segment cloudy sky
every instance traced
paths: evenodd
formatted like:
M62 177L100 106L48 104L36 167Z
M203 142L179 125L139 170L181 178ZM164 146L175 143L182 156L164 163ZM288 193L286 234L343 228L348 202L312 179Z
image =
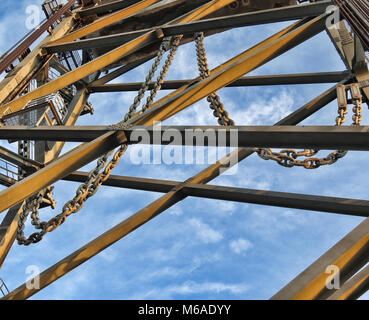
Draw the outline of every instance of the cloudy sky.
M32 299L268 299L361 222L363 218L332 214L211 200L187 198L32 297ZM37 244L27 247L14 245L0 273L10 289L14 289L26 281L28 266L36 266L42 271L158 198L162 194L102 187L96 195L88 201L80 212L69 217L68 221ZM218 177L212 184L258 189L362 199L367 199L368 176L361 168L369 159L368 154L361 152L351 152L334 165L313 170L298 168L286 168L252 155L238 165L236 174ZM237 125L271 125L333 85L313 85L225 88L219 91L222 101ZM254 71L249 75L267 75L289 73L340 71L346 69L325 33L322 33L280 57ZM290 24L288 22L236 29L206 38L205 42L210 68L215 67ZM136 165L131 161L132 150L128 151L113 174L183 181L205 168L209 164L189 165ZM135 93L96 93L89 98L95 110L95 114L81 117L77 124L86 125L115 123L122 118L135 97ZM42 1L15 1L4 0L0 14L0 53L5 51L28 31L22 21L27 20L26 7L30 4L39 5ZM180 47L168 76L169 80L194 78L198 76L194 43ZM217 125L205 99L162 124ZM64 203L73 197L78 184L70 182L57 182L55 186L56 210L41 210L42 219L46 220L59 213ZM334 125L337 113L337 103L333 102L301 124ZM143 81L150 66L150 62L113 81L126 82ZM369 115L364 107L364 123L368 122ZM33 232L29 223L26 229L27 234ZM70 143L66 151L78 145ZM170 91L162 91L159 96L165 96ZM93 168L93 163L82 170ZM322 157L330 152L321 151Z

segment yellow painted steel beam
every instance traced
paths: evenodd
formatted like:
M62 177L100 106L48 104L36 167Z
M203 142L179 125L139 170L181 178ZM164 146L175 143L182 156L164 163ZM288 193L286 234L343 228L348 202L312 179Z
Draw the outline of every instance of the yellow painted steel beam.
M148 44L157 40L157 35L156 31L149 31L149 32L97 58L90 62L85 64L74 70L69 72L50 82L0 107L0 118L4 113L5 111L10 109L13 112L20 110L31 100L50 94L76 82L99 70L100 70L125 56L138 50ZM180 22L189 22L194 20L192 19L199 19L211 13L216 11L232 2L232 0L214 0L181 17Z
M48 44L58 44L73 41L79 39L92 33L100 30L105 27L109 26L115 23L132 16L138 13L144 9L162 0L143 0L131 6L109 15L101 18L88 25L81 28Z
M205 80L173 97L169 96L169 101L152 109L145 115L145 119L138 117L132 120L131 124L138 125L152 125L154 120L162 121L168 117L168 112L172 115L178 112L222 87L236 78L246 73L250 70L268 61L278 53L280 54L289 48L289 43L299 39L302 41L307 33L311 36L311 30L317 31L324 17L320 17L307 22L300 27L291 31L285 35L250 55L230 65L222 71L215 73ZM61 178L71 172L78 169L78 165L86 164L84 157L87 157L87 153L78 155L78 151L72 160L66 154L58 160L59 167L55 167L55 162L51 163L52 169L48 166L0 193L0 212L25 199L32 194ZM97 157L101 154L93 146L99 147L99 138L89 143L91 152ZM113 133L108 133L102 137L108 141L109 136L114 137ZM48 170L47 178L42 176L44 170ZM28 182L28 187L33 186L30 190L22 186ZM92 161L95 158L92 156L88 158ZM184 106L178 104L179 99ZM85 144L78 147L84 149ZM68 173L68 165L71 166Z
M250 49L244 52L212 70L209 72L214 73L220 71L235 62L241 58L246 56L254 52L264 46L272 42L297 27L302 23L298 22L289 26L281 31L272 36L259 44L256 45ZM88 86L102 85L120 76L121 74L130 70L136 66L145 62L149 60L148 58L144 58L144 59L134 62L126 66L124 66L93 82ZM194 79L189 83L176 91L164 97L167 98L189 87L200 80L200 77ZM159 104L159 102L163 102L160 100L154 104L153 103L153 107Z
M26 202L21 202L14 207L10 209L2 222L0 226L0 270L14 242L16 235L16 231L18 227L18 223L19 219L23 206Z
M89 96L88 92L86 88L81 88L83 89L79 89L71 102L66 115L64 125L69 126L74 126L80 115L87 101ZM50 150L46 151L44 156L43 163L48 163L54 160L60 153L65 143L61 141L60 142L56 142Z

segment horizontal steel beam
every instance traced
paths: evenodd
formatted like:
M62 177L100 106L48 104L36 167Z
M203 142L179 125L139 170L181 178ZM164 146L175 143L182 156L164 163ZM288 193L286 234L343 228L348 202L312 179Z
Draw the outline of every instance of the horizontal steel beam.
M330 197L300 194L240 188L212 185L193 184L192 183L185 186L181 191L187 196L214 199L273 206L297 209L327 212L365 217L369 217L369 201L334 197ZM130 177L112 175L102 184L108 186L147 191L166 193L182 183L178 181L173 181L153 179ZM64 180L78 182L85 182L88 176L88 172L74 172L63 179Z
M332 150L336 149L343 150L369 150L369 126L345 126L341 127L333 126L237 126L230 127L210 126L135 126L129 129L115 130L108 126L42 126L31 128L24 126L11 126L7 127L0 127L0 139L11 139L18 140L22 139L33 140L85 142L95 139L109 132L118 131L124 132L129 144L182 145L195 146L240 147L297 148L307 148Z
M327 72L315 73L293 74L260 76L252 76L242 77L225 87L261 86L284 85L310 84L325 83L336 83L345 79L351 75L351 71L340 71L338 72ZM103 92L139 91L142 87L142 83L114 83L116 84L111 84L91 86L88 89L90 93ZM191 83L195 80L172 80L164 82L161 86L161 90L171 90L178 89L183 86ZM147 90L153 90L155 83L150 83Z
M331 4L331 1L323 1L323 2L272 9L229 16L215 18L192 22L173 25L165 25L160 28L165 36L170 36L182 34L192 34L201 31L207 31L240 27L299 19L311 16L316 16L325 13L327 6ZM77 50L121 45L155 29L153 28L129 32L81 40L55 44L51 44L45 47L48 52L52 53Z

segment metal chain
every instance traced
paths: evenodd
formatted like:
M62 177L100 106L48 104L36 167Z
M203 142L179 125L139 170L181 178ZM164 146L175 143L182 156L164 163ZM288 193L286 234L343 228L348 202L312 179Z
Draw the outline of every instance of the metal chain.
M179 35L177 36L171 38L173 38L171 42L171 48L169 53L155 84L154 83L154 88L150 91L150 95L147 98L146 102L143 106L141 110L141 113L145 112L148 109L152 106L154 100L158 93L165 78L166 77L175 55L183 35Z
M161 62L162 58L165 53L169 48L171 43L172 37L168 37L164 38L159 48L159 49L158 53L148 74L145 79L145 81L138 92L138 94L135 98L134 101L130 107L128 112L125 116L124 118L124 122L126 122L134 116L139 105L140 105L141 101L144 97L145 94L148 89L151 82Z
M90 171L86 182L80 185L73 199L67 202L63 207L62 212L47 222L40 222L39 215L39 210L46 189L42 190L36 195L28 199L23 207L18 224L17 233L18 244L27 245L41 241L44 235L49 232L53 231L59 226L64 223L68 216L79 211L87 200L95 194L99 188L109 177L112 171L116 166L128 148L128 144L126 143L121 145L107 165L108 159L113 152L112 151L105 154L98 159L96 167ZM125 116L123 121L116 125L110 126L114 128L118 127L121 128L126 126L126 122L136 113L137 108L144 96L165 52L171 47L170 52L159 76L143 108L145 110L150 107L168 71L178 47L182 36L180 36L164 38L161 44L156 58L142 86ZM27 239L24 234L25 223L31 211L32 224L38 229L42 231L33 233ZM100 172L105 167L102 173Z
M327 157L321 158L312 157L320 151L313 149L307 149L300 151L286 149L279 152L274 152L270 149L264 148L256 148L255 150L260 157L265 160L273 160L285 167L301 166L307 169L315 169L325 165L329 165L334 163L347 154L347 150L340 150L330 153ZM224 110L224 106L220 101L219 97L215 92L207 97L210 107L214 112L214 116L218 118L218 124L231 126L235 125L234 121L229 118L228 112ZM202 80L210 76L204 45L204 34L201 32L195 34L196 50L199 70ZM359 125L362 118L361 114L362 110L361 105L361 100L357 99L355 102L353 121L354 121L353 125ZM339 114L336 120L336 125L339 126L346 121L347 107L339 107ZM307 157L303 160L298 160L299 157Z
M128 144L123 144L115 153L113 157L107 165L106 165L109 155L113 153L111 151L98 159L96 168L89 172L87 181L79 186L73 199L67 202L63 207L62 212L47 222L40 222L38 211L42 202L42 192L26 201L26 203L23 208L18 225L17 234L17 239L19 244L28 245L39 242L45 234L54 230L64 222L68 216L79 211L87 200L95 194L104 181L108 179L112 171L117 165L124 154L128 147ZM31 234L28 239L25 237L23 232L26 219L32 210L32 224L38 229L42 231ZM105 167L105 169L100 174L100 170Z
M295 166L299 166L303 167L307 169L315 169L325 165L329 165L333 164L343 157L347 154L347 150L340 150L330 153L327 157L323 158L315 158L311 156L317 154L319 150L311 150L307 149L302 152L298 152L294 150L283 150L279 152L274 152L270 149L261 149L259 148L255 150L261 158L265 160L272 160L276 161L279 165L290 168ZM353 120L352 126L360 126L360 122L362 121L362 114L361 116L362 109L361 105L362 103L362 99L354 99L353 116L352 118ZM340 105L338 109L338 115L336 119L336 126L341 126L345 122L348 111L347 105ZM303 160L296 159L303 156L308 157Z
M225 126L234 126L235 122L229 118L229 114L224 108L224 106L216 92L214 92L207 97L207 101L210 103L210 107L213 111L214 116L218 118L218 124ZM201 78L204 79L210 76L210 71L208 65L205 49L204 42L204 36L203 32L199 32L194 35L196 46L196 50L198 65L199 70Z

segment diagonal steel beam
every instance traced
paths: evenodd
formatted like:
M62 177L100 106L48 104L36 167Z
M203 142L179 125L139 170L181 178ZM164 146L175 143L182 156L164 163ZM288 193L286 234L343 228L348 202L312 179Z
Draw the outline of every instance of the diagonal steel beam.
M23 54L25 50L29 48L44 32L66 13L69 9L74 3L76 1L70 0L61 8L45 22L41 25L33 32L22 42L12 51L0 60L0 74L8 68L17 58Z

